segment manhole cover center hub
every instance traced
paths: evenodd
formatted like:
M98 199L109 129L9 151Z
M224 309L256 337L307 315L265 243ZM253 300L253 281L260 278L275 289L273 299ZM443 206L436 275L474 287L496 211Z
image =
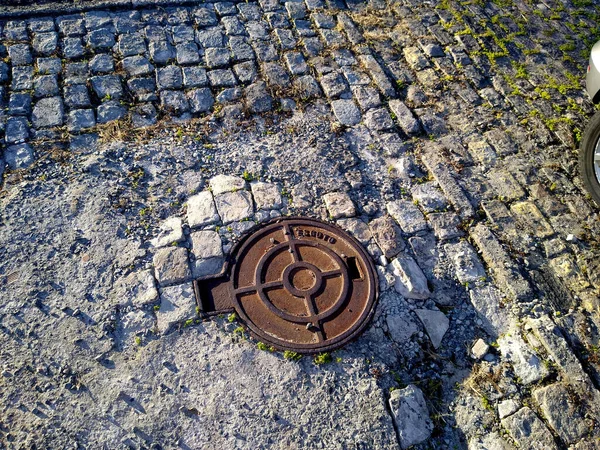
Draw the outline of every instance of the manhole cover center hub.
M292 274L292 286L301 291L306 291L315 286L316 280L315 273L308 269L301 268L296 270Z
M299 297L304 297L313 294L321 287L322 281L322 275L319 269L310 263L302 262L298 262L289 265L285 270L283 276L283 283L290 293Z

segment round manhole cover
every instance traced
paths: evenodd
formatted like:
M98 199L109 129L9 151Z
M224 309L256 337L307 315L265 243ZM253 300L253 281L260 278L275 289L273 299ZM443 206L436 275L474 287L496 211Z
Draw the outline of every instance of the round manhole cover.
M277 348L304 353L321 352L339 347L358 335L366 326L373 313L377 290L377 278L372 261L358 242L336 226L310 219L286 218L273 221L251 233L239 243L233 251L226 275L215 279L196 280L196 292L201 311L212 313L233 308L256 338Z

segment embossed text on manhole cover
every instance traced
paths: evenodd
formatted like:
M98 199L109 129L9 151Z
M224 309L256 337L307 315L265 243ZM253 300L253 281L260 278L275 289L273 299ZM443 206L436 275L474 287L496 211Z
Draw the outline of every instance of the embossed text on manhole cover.
M356 240L335 226L311 219L297 218L279 218L248 234L233 250L223 275L195 280L194 287L201 314L209 315L235 310L253 335L258 339L279 349L308 353L330 350L342 346L364 329L373 313L378 289L376 273L371 259Z

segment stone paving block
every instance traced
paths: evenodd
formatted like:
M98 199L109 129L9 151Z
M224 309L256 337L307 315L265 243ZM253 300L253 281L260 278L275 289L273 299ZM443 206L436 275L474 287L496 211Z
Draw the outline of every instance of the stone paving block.
M487 332L493 335L498 335L508 332L516 318L514 318L511 312L504 306L506 302L501 292L492 285L487 284L482 286L476 285L469 289L469 294L471 303L479 315L483 322L483 326Z
M235 77L233 73L230 69L219 69L215 70L208 71L208 76L211 86L216 87L232 87L236 85L236 81Z
M585 437L590 429L590 424L586 422L583 416L581 401L569 391L568 387L561 383L558 383L536 389L531 394L539 406L544 416L552 428L566 444L573 444Z
M457 278L460 283L471 283L480 281L486 277L485 269L476 252L468 242L463 241L453 244L444 244L444 250L449 257L453 264Z
M32 64L33 60L31 52L29 45L25 44L15 44L7 47L8 53L12 66L19 66L28 65Z
M289 86L290 80L289 76L282 66L280 64L273 62L267 62L262 65L262 71L269 85L278 87L283 88Z
M182 71L180 67L174 65L170 65L159 69L156 72L156 84L159 89L179 89L183 87L183 76Z
M183 67L182 69L183 83L186 88L205 86L208 84L208 80L205 69L199 66L193 66L189 67Z
M235 16L230 16L221 18L221 22L225 29L225 31L228 36L241 35L246 34L245 29L241 21Z
M118 100L123 96L123 91L120 77L117 75L104 75L100 76L95 76L89 79L93 90L100 100L108 99L109 100Z
M448 132L444 118L437 113L430 109L426 108L418 108L413 111L418 117L425 132L429 137L437 137L442 136Z
M106 123L122 119L126 116L127 112L126 108L118 102L114 100L112 100L104 103L97 107L97 123Z
M437 349L440 347L443 338L449 327L450 321L443 312L434 310L420 309L416 309L415 312L423 324L434 348Z
M114 59L110 55L104 54L100 54L93 57L88 64L90 71L94 74L110 73L114 71Z
M272 108L272 96L268 93L266 83L259 81L245 88L245 92L246 102L249 110L255 113L260 113L270 111Z
M395 119L398 123L401 129L408 135L414 135L420 133L421 129L419 123L410 110L401 100L390 100L389 105L390 109L393 114Z
M486 167L493 167L496 163L497 157L496 153L488 143L484 140L480 140L478 141L473 141L468 143L468 149L474 160L478 161Z
M381 101L379 92L374 88L370 86L356 85L352 85L350 89L351 89L353 95L361 109L364 111L381 106Z
M187 97L183 91L169 90L160 91L160 98L161 108L166 112L177 116L189 111L190 107Z
M389 404L394 419L394 423L398 433L400 446L403 450L425 441L429 438L433 430L433 424L430 419L428 410L424 395L419 388L411 384L405 388L392 391L390 395Z
M62 63L60 58L51 57L47 58L37 58L36 62L37 70L40 75L52 74L57 75L62 71ZM2 79L2 78L0 75L0 81L7 81Z
M127 81L127 86L130 92L135 96L138 101L143 102L152 101L156 101L158 98L155 93L156 89L156 84L154 78L147 78L132 78Z
M175 58L175 49L169 42L165 41L150 41L148 45L149 52L150 56L152 62L156 64L163 65L167 64Z
M5 135L5 139L8 144L14 144L21 143L25 141L30 137L29 128L27 120L23 117L11 117L6 121Z
M185 239L182 226L182 220L177 217L170 217L162 222L159 228L159 232L155 238L150 241L153 246L157 248L169 246L181 242Z
M65 38L62 42L62 48L63 54L66 59L76 59L81 57L85 55L86 51L84 47L82 39L79 37L73 37L71 38Z
M265 210L280 209L283 205L280 186L274 183L254 182L250 185L255 203L257 209Z
M330 215L333 219L337 219L345 217L352 217L356 215L356 209L348 194L341 192L334 192L323 195L323 199L326 207Z
M275 35L278 39L279 45L283 50L291 50L295 48L297 44L297 41L294 36L292 30L283 29L275 29Z
M599 405L598 400L600 396L597 391L593 386L589 377L583 368L573 351L569 346L562 332L550 318L545 315L537 319L529 319L526 323L526 329L531 329L548 354L554 364L560 369L568 383L576 389L582 398L586 398L595 405ZM595 406L596 415L599 408Z
M96 51L107 50L112 48L115 44L115 36L113 32L107 29L98 29L93 31L92 31L86 35L86 43L90 46L92 50Z
M194 89L188 92L187 95L191 113L204 113L210 111L214 104L214 98L212 93L209 88L202 88L198 89Z
M204 191L188 198L187 205L187 217L188 225L192 228L200 227L217 223L220 219L215 206L212 193L209 191Z
M548 376L549 372L542 360L524 341L515 330L515 333L509 333L498 338L499 350L503 358L512 364L515 374L519 379L520 383L524 385L528 385L542 380Z
M146 44L143 36L137 33L133 33L131 34L123 34L119 35L118 48L119 51L123 57L135 56L136 55L141 55L146 52Z
M447 202L441 191L437 188L433 182L426 182L413 187L412 192L413 201L417 203L425 212L433 212L442 210L446 208Z
M158 311L156 312L157 322L157 329L162 334L166 333L177 324L197 316L196 309L196 303L193 288L191 283L187 283L181 285L162 288L160 294L160 303Z
M471 237L481 252L486 263L492 270L493 275L495 279L506 292L514 299L522 301L531 298L532 293L529 283L522 277L516 264L509 256L495 237L485 225L479 224L470 231Z
M65 64L64 69L64 82L66 85L75 84L85 84L89 82L89 73L88 66L87 62L83 61L84 62L72 62Z
M406 233L414 233L428 229L427 223L420 209L412 202L405 200L397 200L392 202L387 203L386 207L388 214L393 217L400 226L401 229Z
M530 408L525 407L514 414L502 420L502 426L506 429L513 440L518 443L520 447L535 450L549 450L558 449L550 432L543 423Z
M501 200L508 201L519 200L525 196L525 192L511 174L507 170L497 169L491 169L487 175L489 182L492 186Z
M94 127L96 123L94 112L92 109L77 109L69 112L67 116L67 127L70 132L77 132Z
M165 247L157 250L154 256L153 261L156 278L160 286L170 285L185 282L191 278L191 273L188 261L188 249L180 247Z
M394 87L381 67L374 57L370 55L360 55L358 58L360 62L373 79L375 83L385 97L396 99L397 95Z
M360 243L364 245L368 245L371 240L373 236L369 227L365 222L360 219L356 218L346 218L337 220L337 224L357 239Z
M342 125L351 126L358 124L361 120L361 114L359 109L353 101L349 100L340 99L338 100L333 100L331 104L334 114L337 119Z
M394 285L396 292L407 298L423 300L429 298L431 295L426 278L421 269L411 256L401 255L392 261L388 269L394 276L395 280Z
M4 159L10 170L24 169L30 166L34 161L34 153L32 147L26 143L20 143L22 144L11 145L5 148L4 153Z
M40 55L50 55L56 51L58 47L58 33L54 32L46 32L44 33L35 33L32 40L32 47L35 52Z
M535 236L543 238L547 238L554 235L554 231L550 225L537 207L533 202L524 201L511 205L510 210L520 223L525 226L526 230L530 232Z
M34 106L32 114L32 123L34 127L39 128L59 126L63 124L64 118L64 109L63 102L61 97L53 97L49 98L44 98L37 101Z
M310 75L305 75L297 78L293 81L293 86L300 98L306 100L321 96L322 92L316 80ZM360 117L356 118L356 113L351 105L344 103L335 103L338 102L344 102L347 100L334 100L331 105L336 104L339 111L343 117L351 122L356 120L360 121Z
M154 74L154 67L146 57L137 55L135 56L127 57L123 59L121 63L123 68L127 73L129 77L135 77Z
M448 169L448 164L443 162L440 156L441 150L432 145L422 156L422 161L433 175L449 200L462 218L472 217L476 212L470 202Z
M17 91L28 90L32 89L33 85L33 81L34 71L33 67L28 65L29 66L17 66L12 68L12 80L11 87L12 91Z
M431 66L430 63L418 47L408 47L403 49L403 53L405 58L408 63L414 70L419 71Z
M386 109L382 108L375 108L366 112L364 120L366 125L370 130L377 131L389 130L389 129L393 128L394 124L391 117L389 113Z
M251 218L254 212L253 204L251 196L249 192L244 190L240 190L235 192L226 192L215 196L215 203L220 216L225 225L234 222L239 222Z
M156 124L158 119L158 114L155 107L150 103L143 103L145 104L140 104L132 108L131 113L131 121L134 128L142 128L151 126Z
M192 249L192 253L196 259L200 259L219 258L223 257L222 242L220 236L216 231L208 230L204 230L202 231L196 231L191 233Z
M209 185L212 192L214 196L227 192L234 192L240 190L244 190L246 187L246 181L242 178L236 176L226 175L221 174L213 177L209 180Z
M459 229L460 219L456 214L448 212L446 213L433 213L428 215L427 218L437 238L441 240L447 240L463 236L465 234Z
M391 217L387 216L383 216L373 220L368 224L375 241L382 251L386 258L392 258L405 248L405 244L401 236L399 228Z
M56 75L44 75L34 78L34 97L38 98L47 97L53 97L59 95L59 89L57 77Z
M289 71L294 75L302 75L308 72L308 66L303 56L300 52L289 52L284 55L285 61L287 65Z
M31 114L31 106L32 102L31 95L27 93L11 93L9 101L9 111L10 115L25 116Z
M355 67L342 67L341 70L349 84L352 86L367 86L372 82L366 73L360 70ZM373 88L376 93L378 91Z

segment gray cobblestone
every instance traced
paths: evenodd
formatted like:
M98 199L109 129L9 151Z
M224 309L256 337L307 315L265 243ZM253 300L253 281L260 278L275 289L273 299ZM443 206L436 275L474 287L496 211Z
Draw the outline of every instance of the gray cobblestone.
M127 115L127 111L118 101L112 100L104 103L97 107L97 123L106 123L122 119Z
M59 126L63 124L64 117L64 111L63 102L61 97L53 97L49 98L44 98L37 101L33 109L32 116L32 122L34 127L38 128Z

